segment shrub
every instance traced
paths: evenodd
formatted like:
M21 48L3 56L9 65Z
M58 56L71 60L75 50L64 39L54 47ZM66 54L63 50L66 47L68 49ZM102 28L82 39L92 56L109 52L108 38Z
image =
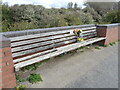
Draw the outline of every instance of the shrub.
M25 82L26 80L21 78L19 75L16 75L16 79L17 83L21 82Z
M23 71L28 70L36 70L41 64L41 62L39 62L37 63L23 67L22 69Z
M104 45L104 47L108 47L110 45L106 44L108 45Z
M113 42L109 43L109 45L113 46L115 43L116 42Z
M21 21L23 22L18 22L11 24L10 30L13 31L15 31L18 30L16 31L21 30L32 29L38 27L36 26L32 23Z
M33 83L37 83L38 82L43 81L40 75L41 74L30 74L30 75L27 79L29 82L33 84Z
M15 87L16 89L17 90L25 90L26 86L27 85L23 85Z
M120 11L116 10L115 10L113 11L112 11L106 14L105 18L104 19L105 22L114 23L120 23L120 17L119 19L120 15Z
M96 49L100 50L101 48L96 46L95 49Z

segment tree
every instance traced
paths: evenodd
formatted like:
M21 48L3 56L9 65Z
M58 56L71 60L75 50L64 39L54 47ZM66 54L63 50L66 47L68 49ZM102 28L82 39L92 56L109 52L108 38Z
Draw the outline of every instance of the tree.
M113 2L86 2L85 4L89 9L89 7L94 9L94 10L98 12L98 14L100 14L103 18L105 15L105 14L114 9L113 8L113 7L116 2L116 0L113 0Z
M105 17L104 21L106 22L113 23L120 23L120 11L116 10L115 10L113 11L112 11L108 13L107 14Z
M76 2L74 5L75 10L76 9L77 9L78 6Z
M70 3L69 1L68 6L69 9L73 7L73 3L71 1Z
M2 20L8 20L10 16L9 13L9 7L7 3L3 3L2 8Z
M98 11L96 11L92 8L88 7L90 8L87 7L83 9L84 13L90 13L92 16L95 22L100 23L102 19L102 17L96 12Z

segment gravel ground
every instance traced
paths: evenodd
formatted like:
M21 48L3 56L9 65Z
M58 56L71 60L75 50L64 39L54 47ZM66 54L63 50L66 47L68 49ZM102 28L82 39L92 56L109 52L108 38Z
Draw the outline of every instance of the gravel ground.
M35 84L30 84L29 82L25 82L21 83L27 85L27 87L32 88L118 88L118 43L112 46L102 48L99 50L98 50L94 48L96 46L90 46L90 48L88 49L78 50L77 53L72 53L64 55L61 57L54 58L42 64L37 70L24 72L21 71L17 73L22 77L25 78L30 74L33 73L37 73L41 74L43 81ZM85 52L82 52L83 51Z

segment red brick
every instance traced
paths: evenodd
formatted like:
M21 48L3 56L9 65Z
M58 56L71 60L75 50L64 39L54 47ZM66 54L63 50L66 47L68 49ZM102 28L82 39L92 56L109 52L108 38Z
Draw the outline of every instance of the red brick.
M4 53L2 52L0 52L0 58L3 58L4 57Z
M12 75L8 75L10 76L5 78L6 77L3 77L2 82L3 84L7 82L8 83L14 80L15 80L15 78L14 74L10 74Z
M14 78L15 76L15 74L13 73L8 74L10 75L6 75L2 76L2 79L3 81L10 78Z
M1 61L0 59L0 61L4 62L9 61L13 61L13 57L11 56L7 57L3 57Z
M0 50L0 57L2 57L11 56L12 55L11 48L3 48L1 49Z
M12 65L10 65L8 66L0 68L2 69L0 70L5 72L11 70L9 71L13 71L14 70L14 66Z
M12 56L12 52L10 51L6 51L8 52L4 52L4 57L7 57Z
M5 52L11 51L11 47L6 47L8 48L2 48L2 51Z
M120 36L117 35L120 34L120 32L118 28L120 28L120 27L106 27L108 28L102 27L98 27L97 30L97 35L101 37L106 37L106 40L104 41L100 41L102 42L98 44L102 44L105 45L110 43L111 42L115 42L119 40L120 38ZM118 31L119 31L119 32L118 33Z
M2 83L0 83L0 90L2 89Z
M14 68L13 59L11 49L11 47L6 47L8 48L4 48L0 49L0 79L3 81L0 81L0 85L1 84L3 85L1 86L0 87L5 88L12 88L16 86L16 82Z
M7 62L0 63L0 68L10 65L13 65L13 62L11 61L5 61Z
M4 77L9 75L10 74L14 73L14 69L12 68L7 71L3 71L2 73L2 77L3 75Z
M9 82L2 85L2 88L13 88L17 85L16 84L15 82L17 81L13 80Z

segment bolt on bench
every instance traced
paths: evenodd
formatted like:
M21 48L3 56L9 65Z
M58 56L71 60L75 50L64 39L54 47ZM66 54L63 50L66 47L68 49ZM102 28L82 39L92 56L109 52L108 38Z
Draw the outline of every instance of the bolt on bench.
M78 48L83 46L87 45L100 41L105 40L105 37L97 37L97 34L95 25L90 24L88 25L71 26L63 27L57 27L53 28L39 29L30 30L20 31L10 32L2 33L2 35L3 35L9 39L10 39L12 52L13 61L16 72L17 71L21 68L44 60L61 54ZM75 28L83 30L83 33L84 41L80 42L76 42L76 37L73 32L74 29L77 29Z

